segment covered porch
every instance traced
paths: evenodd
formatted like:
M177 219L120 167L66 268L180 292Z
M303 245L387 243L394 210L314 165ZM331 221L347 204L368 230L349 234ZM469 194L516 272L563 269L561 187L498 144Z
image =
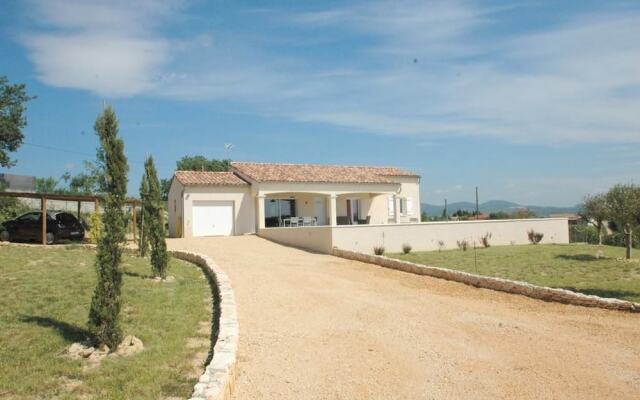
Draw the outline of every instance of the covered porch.
M257 195L257 211L256 216L258 229L288 227L355 225L396 223L399 213L400 201L396 197L396 193L391 191L379 192L320 193L308 192L292 192L262 193Z

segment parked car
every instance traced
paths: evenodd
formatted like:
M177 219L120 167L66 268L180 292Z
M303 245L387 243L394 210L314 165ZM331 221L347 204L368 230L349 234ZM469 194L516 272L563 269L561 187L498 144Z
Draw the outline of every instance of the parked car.
M5 241L42 241L42 212L37 211L24 214L12 220L6 221L0 225L0 240ZM66 212L47 212L47 227L46 240L47 244L52 244L60 240L83 240L85 235L85 230L83 226L73 214Z

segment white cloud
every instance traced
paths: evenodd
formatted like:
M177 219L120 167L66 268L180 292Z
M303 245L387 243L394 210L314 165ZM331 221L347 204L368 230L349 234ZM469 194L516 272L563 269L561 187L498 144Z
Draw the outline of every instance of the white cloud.
M57 86L78 88L115 96L142 94L182 100L233 102L249 112L347 127L377 134L413 136L425 144L439 137L454 136L494 137L515 142L577 143L582 142L640 142L640 15L640 11L624 10L592 15L574 15L572 19L532 31L508 35L501 27L503 9L488 8L475 1L376 1L306 13L263 12L251 17L269 19L286 29L274 29L245 33L207 32L183 42L169 40L158 33L158 26L183 6L180 2L118 1L106 7L100 2L77 2L71 8L62 2L38 2L45 7L38 15L44 29L24 36L42 81ZM341 53L326 53L333 44ZM528 13L527 6L509 12Z
M22 41L29 51L29 55L35 66L41 81L53 86L81 89L108 96L128 96L146 92L154 87L164 65L169 59L170 41L155 34L154 28L175 10L179 3L175 1L152 1L148 0L103 2L99 1L87 1L35 0L30 2L30 10L38 28L23 35Z

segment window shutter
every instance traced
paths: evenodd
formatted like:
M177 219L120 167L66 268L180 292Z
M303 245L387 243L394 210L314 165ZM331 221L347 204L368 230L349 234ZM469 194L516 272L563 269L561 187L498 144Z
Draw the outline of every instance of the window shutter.
M408 215L412 215L413 213L413 202L411 197L407 197L406 202L407 200L407 213Z
M393 216L395 215L395 211L394 198L395 197L391 196L388 199L388 214L389 216Z

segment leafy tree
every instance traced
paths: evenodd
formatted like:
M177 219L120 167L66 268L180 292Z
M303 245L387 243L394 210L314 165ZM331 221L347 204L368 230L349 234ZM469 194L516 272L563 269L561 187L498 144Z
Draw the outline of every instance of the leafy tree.
M634 229L640 222L640 187L635 185L629 184L625 185L619 184L612 187L606 195L606 200L609 216L616 221L617 226L622 230L626 237L626 259L630 259L632 254L633 240L633 233Z
M0 223L14 218L30 210L30 207L19 199L12 197L0 197ZM0 182L0 192L5 191L7 186L2 182ZM0 227L0 232L2 229Z
M35 98L27 95L25 84L10 84L6 76L0 76L0 166L5 167L10 167L15 165L15 161L10 159L8 153L16 151L22 143L24 138L22 130L27 124L25 114L27 102Z
M508 213L503 211L497 211L499 212L494 212L489 214L489 219L493 220L510 219L511 217L512 216Z
M140 236L139 249L141 257L145 257L149 246L149 236L147 230L150 223L150 218L149 211L152 207L148 204L150 200L149 195L149 189L147 169L145 164L145 171L142 177L140 187L140 198L142 202L139 224Z
M126 197L128 166L122 139L118 137L118 120L111 107L107 107L97 119L95 125L95 130L100 139L102 159L105 178L104 184L105 194L102 218L102 233L98 241L96 260L97 280L89 315L89 326L99 343L106 345L113 349L120 343L121 331L118 320L121 304L120 298L122 281L122 274L120 267L123 249L122 245L125 240L126 217L123 211Z
M603 242L603 227L604 222L608 217L607 200L605 194L598 194L594 195L589 195L585 196L582 206L581 215L586 221L593 221L598 233L598 243L600 246Z
M35 191L38 193L53 193L64 192L65 190L61 188L58 188L58 180L52 177L44 177L40 178L35 178Z
M144 206L148 209L148 218L147 229L151 251L151 262L153 275L164 279L166 276L168 257L165 240L164 213L161 196L160 183L157 177L157 172L152 158L150 155L145 162L145 170L146 182L148 189L146 197L143 201Z
M164 179L164 178L160 180L161 192L161 197L163 201L167 201L168 199L168 195L170 187L171 181L170 179Z
M101 150L98 150L97 155L98 160L96 162L84 161L84 171L73 176L68 173L63 176L64 180L69 182L69 187L68 192L76 194L97 194L105 192L104 158Z
M195 156L185 156L176 162L176 170L193 171L201 171L224 172L229 171L231 166L231 160L225 159L226 160L208 159L201 155Z

